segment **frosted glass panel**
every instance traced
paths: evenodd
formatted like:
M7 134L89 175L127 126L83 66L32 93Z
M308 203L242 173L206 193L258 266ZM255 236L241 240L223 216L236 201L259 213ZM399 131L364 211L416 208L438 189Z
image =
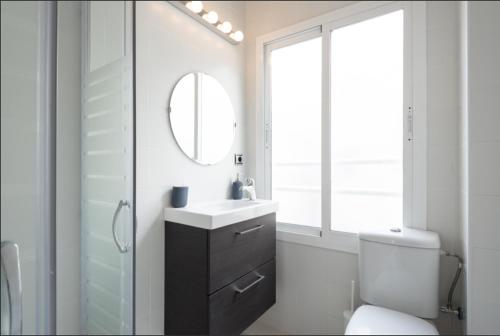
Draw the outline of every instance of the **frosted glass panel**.
M83 97L82 136L82 299L82 332L90 334L132 334L132 311L133 301L132 292L133 276L132 272L133 250L122 253L115 243L113 233L113 219L120 201L133 202L133 118L131 24L131 3L119 2L87 2L85 8L86 19L84 48L85 64ZM132 242L133 236L132 206L121 208L116 217L116 236L119 243Z
M39 83L48 79L42 70L46 67L42 55L47 55L50 45L41 30L46 24L47 3L33 1L1 1L1 18L0 22L1 32L1 61L0 136L1 156L0 163L1 185L0 210L1 242L10 241L18 244L22 298L21 306L22 314L22 334L43 334L48 332L49 325L44 318L37 319L37 312L46 312L49 316L50 306L46 289L50 286L48 272L45 254L45 245L48 241L43 233L50 229L45 224L47 208L44 204L49 194L41 186L50 172L42 163L49 145L42 146L47 126L43 121L49 117L49 111L45 109L43 101L52 91L45 86L41 88ZM4 321L6 298L2 293L2 310L1 331L9 333L10 320ZM4 271L4 262L12 264L13 259L7 260L2 256L2 275Z
M90 11L89 20L89 48L90 56L89 69L93 71L113 61L121 59L125 53L125 43L124 39L125 35L124 29L125 19L125 1L91 1L89 4Z
M319 37L271 51L271 96L272 134L272 198L280 202L280 208L277 214L277 222L303 225L317 227L321 227L321 69L321 38Z
M355 232L364 227L402 227L403 159L403 10L392 13L334 30L331 36L331 75L332 179L332 217L331 226L333 230Z

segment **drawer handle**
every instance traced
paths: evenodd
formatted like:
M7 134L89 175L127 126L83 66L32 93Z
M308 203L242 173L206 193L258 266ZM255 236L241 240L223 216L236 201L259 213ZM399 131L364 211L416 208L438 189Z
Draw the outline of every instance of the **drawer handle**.
M253 227L253 228L238 232L235 232L236 235L243 235L251 232L254 231L258 230L264 227L264 225L257 225L259 226Z
M236 286L235 290L238 294L242 294L250 289L256 285L264 279L266 277L263 275L258 275L258 278L253 282L247 286L245 288L241 289L237 287Z

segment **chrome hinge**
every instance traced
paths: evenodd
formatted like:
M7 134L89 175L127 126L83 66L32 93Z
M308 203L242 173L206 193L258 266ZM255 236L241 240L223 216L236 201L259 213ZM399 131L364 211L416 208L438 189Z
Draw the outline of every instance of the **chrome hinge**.
M407 113L408 131L408 141L412 141L413 139L413 107L409 105Z

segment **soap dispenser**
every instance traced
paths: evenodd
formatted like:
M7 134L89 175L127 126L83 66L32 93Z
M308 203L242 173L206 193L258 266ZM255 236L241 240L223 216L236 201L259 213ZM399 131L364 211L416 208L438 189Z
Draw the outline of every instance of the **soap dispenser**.
M238 172L237 176L236 181L233 182L232 187L232 198L235 200L241 200L243 197L243 193L242 188L243 184L241 180L240 181L240 176Z

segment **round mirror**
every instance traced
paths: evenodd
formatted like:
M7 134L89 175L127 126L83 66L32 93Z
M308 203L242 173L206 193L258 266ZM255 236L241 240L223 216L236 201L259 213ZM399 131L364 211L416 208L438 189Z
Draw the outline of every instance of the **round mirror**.
M179 146L186 155L200 164L214 164L225 158L232 145L236 127L234 113L230 99L222 85L214 78L206 74L197 72L185 75L177 83L172 93L169 109L170 121L174 136Z

